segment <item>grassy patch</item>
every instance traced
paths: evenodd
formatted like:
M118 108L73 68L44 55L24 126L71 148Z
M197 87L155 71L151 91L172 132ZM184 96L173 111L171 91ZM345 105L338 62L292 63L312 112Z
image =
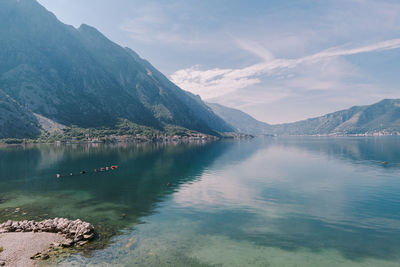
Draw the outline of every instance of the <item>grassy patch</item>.
M78 142L96 138L101 142L105 142L110 136L129 136L144 140L151 140L158 136L175 136L186 137L199 134L198 132L174 125L164 124L161 129L154 128L137 124L125 119L120 119L115 126L111 127L87 128L83 128L76 126L67 127L61 131L50 133L44 131L37 139L18 139L16 138L0 139L0 144L10 144L33 143L52 143L56 141L67 142L74 141ZM219 136L216 132L215 136Z

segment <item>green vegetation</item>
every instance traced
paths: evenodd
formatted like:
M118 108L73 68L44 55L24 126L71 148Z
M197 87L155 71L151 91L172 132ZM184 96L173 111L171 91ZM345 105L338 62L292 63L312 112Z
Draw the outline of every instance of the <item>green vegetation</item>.
M169 125L169 124L164 126L164 134L168 136L176 136L174 135L181 136L190 136L195 134L199 134L198 132L190 130L187 129L179 126L173 125ZM218 135L216 132L215 135Z
M23 143L23 139L13 138L4 138L6 139L2 139L1 138L0 143L7 144L19 144Z
M130 122L126 120L122 120L114 127L83 128L76 126L66 128L61 132L59 131L51 134L47 132L42 133L37 140L39 142L50 142L59 141L63 142L70 141L80 141L96 138L100 139L104 139L110 136L122 136L126 135L133 136L139 135L145 138L150 138L155 135L160 134L160 131L149 127L143 126Z
M0 253L4 251L3 247L0 247Z
M43 143L66 142L113 142L122 140L129 141L133 140L136 141L151 141L163 137L172 137L176 136L181 137L187 137L199 135L201 133L178 126L167 124L165 124L161 130L136 124L124 119L120 119L118 123L113 127L83 128L76 126L68 127L62 130L51 133L44 131L41 134L38 138L25 139L11 138L0 139L0 144L10 144L33 143ZM219 134L215 132L215 136L219 136Z

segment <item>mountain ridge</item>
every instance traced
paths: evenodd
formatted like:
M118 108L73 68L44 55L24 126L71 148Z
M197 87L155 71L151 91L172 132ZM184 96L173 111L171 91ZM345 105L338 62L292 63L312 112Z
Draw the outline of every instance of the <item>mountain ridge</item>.
M92 127L114 127L122 119L161 131L166 125L174 125L203 133L214 134L232 131L231 127L209 109L206 105L172 83L161 73L131 50L124 48L113 42L93 27L83 24L77 29L58 20L55 15L48 11L35 0L1 0L0 8L0 89L29 112L38 114L55 122L69 127L74 125L85 128Z
M384 99L371 105L356 106L330 113L321 116L290 123L276 124L269 124L256 120L248 114L236 109L213 103L207 103L214 111L218 115L226 121L237 131L250 134L259 135L267 134L280 135L371 135L380 133L383 134L396 134L400 133L400 99Z
M240 110L232 108L227 107L220 104L214 103L207 103L215 113L223 119L234 128L235 131L240 133L256 135L269 134L271 133L271 125L257 120L248 114Z
M355 106L348 109L338 111L321 116L295 122L275 125L271 125L272 129L272 133L279 135L352 135L363 134L386 133L384 134L400 133L400 99L385 99L371 105Z

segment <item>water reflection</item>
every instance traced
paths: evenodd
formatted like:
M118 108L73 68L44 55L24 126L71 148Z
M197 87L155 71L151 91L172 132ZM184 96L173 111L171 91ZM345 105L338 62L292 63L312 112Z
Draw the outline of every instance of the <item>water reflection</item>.
M322 153L334 158L342 158L346 160L350 160L354 163L356 163L379 166L386 168L400 168L400 138L396 136L386 136L384 137L294 137L280 138L276 140L278 144L288 147L292 146L309 151Z
M13 219L39 219L47 217L61 217L78 218L89 221L98 226L102 238L107 240L122 229L139 223L141 217L151 214L156 206L168 195L178 190L181 184L192 182L200 177L203 171L227 150L231 145L230 141L210 144L137 144L112 146L98 145L38 145L22 147L4 147L0 149L1 166L0 171L0 198L4 200L0 205L0 220ZM120 167L114 171L93 173L93 169L116 164ZM21 208L21 213L13 213L16 207ZM62 173L61 179L56 179L56 173ZM80 175L80 170L86 170L86 175ZM68 175L72 172L73 176Z
M0 198L8 200L0 204L1 219L18 217L11 208L19 207L29 215L77 217L96 223L104 239L114 241L108 248L95 251L92 257L86 258L76 255L64 264L93 265L104 263L114 266L157 266L161 265L182 266L196 265L255 266L332 266L343 265L398 266L400 259L400 183L398 172L400 165L400 138L271 138L192 145L176 145L154 144L126 146L36 146L25 148L0 148ZM121 167L114 172L92 174L55 179L55 172L76 173L83 169L89 170L116 163Z
M232 158L223 164L214 167L214 173L204 174L200 182L195 186L184 188L174 197L178 204L196 212L185 213L183 217L192 216L202 223L197 228L199 235L221 235L241 243L247 241L262 247L272 247L295 253L303 249L316 253L329 250L339 251L342 257L353 262L364 261L371 258L393 261L397 265L400 258L400 183L398 174L400 145L399 138L383 138L379 139L349 138L338 139L320 138L279 138L262 142L256 141L262 149L258 151L248 160L242 161L237 165L232 165ZM381 161L388 161L387 165Z

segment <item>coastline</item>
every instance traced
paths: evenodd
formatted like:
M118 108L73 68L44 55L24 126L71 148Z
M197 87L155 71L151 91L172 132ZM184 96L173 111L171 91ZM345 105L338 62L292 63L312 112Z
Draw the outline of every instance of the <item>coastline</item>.
M64 250L75 246L78 247L88 244L96 236L94 228L90 223L79 220L71 220L63 218L56 218L37 222L25 220L23 221L9 221L0 224L0 258L0 266L35 266L39 260L46 260L64 252Z
M86 137L82 139L73 138L66 140L62 140L54 139L56 140L30 139L6 138L0 139L0 145L14 145L37 144L107 144L130 143L197 143L210 142L217 141L223 139L250 139L256 137L249 134L229 133L225 133L219 136L216 136L207 134L197 133L198 134L186 135L175 135L171 136L163 135L158 135L151 137L141 136L125 135L119 136L115 135L107 136L100 138Z
M57 243L62 243L66 241L66 238L59 234L42 232L42 233L27 232L11 233L6 233L0 234L0 247L4 248L0 255L0 266L36 266L40 255L42 255L43 260L50 256L52 249L51 248L52 244ZM35 255L39 256L37 259L31 257Z

